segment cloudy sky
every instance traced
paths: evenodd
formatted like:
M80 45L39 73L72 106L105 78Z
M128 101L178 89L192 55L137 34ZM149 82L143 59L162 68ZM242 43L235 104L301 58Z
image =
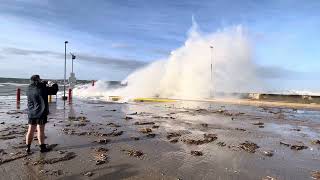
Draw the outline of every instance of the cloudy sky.
M121 80L134 70L158 59L165 58L172 50L181 46L187 38L187 32L191 25L191 17L194 16L203 33L214 32L222 28L235 25L242 25L247 28L255 43L255 61L260 68L260 74L275 83L284 84L289 87L301 87L320 90L320 52L319 48L320 36L320 1L316 0L303 1L299 0L196 0L89 0L0 0L0 77L28 77L35 72L47 78L63 78L64 50L64 41L69 40L68 51L76 54L78 59L75 65L76 74L78 78L87 79Z

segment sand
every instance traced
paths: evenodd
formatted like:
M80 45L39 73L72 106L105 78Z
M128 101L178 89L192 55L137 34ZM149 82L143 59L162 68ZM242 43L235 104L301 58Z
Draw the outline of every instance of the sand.
M23 146L24 136L26 129L27 116L24 110L26 102L21 102L21 108L17 111L16 106L13 100L7 100L1 104L0 115L0 179L138 179L273 179L319 179L320 163L320 112L316 107L300 106L291 106L287 104L278 104L258 103L251 105L244 103L232 103L225 101L204 102L182 101L163 103L127 103L123 104L76 100L64 110L61 102L51 103L50 108L49 122L46 128L47 144L57 144L51 152L41 154L36 146L37 142L33 142L31 155L25 156Z

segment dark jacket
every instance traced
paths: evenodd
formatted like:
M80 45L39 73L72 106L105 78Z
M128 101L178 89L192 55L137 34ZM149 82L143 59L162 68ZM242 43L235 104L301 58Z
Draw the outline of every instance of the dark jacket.
M42 118L47 116L49 112L48 99L48 95L52 95L56 94L58 90L58 86L56 84L51 87L47 87L45 83L39 83L37 84L31 84L29 85L27 90L28 112L28 117L29 119L33 119Z

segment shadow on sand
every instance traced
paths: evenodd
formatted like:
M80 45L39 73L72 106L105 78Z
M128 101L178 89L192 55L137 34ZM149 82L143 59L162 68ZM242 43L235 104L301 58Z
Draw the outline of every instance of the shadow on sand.
M57 147L53 149L57 151L62 150L79 149L84 148L95 147L100 146L113 144L121 142L128 142L137 141L132 138L122 138L120 139L113 140L112 138L107 144L100 144L96 142L89 143L85 144L74 145L70 146L67 146ZM145 139L149 139L142 136L141 136L139 141L143 141Z
M94 175L90 178L96 180L115 179L122 179L131 177L138 174L138 171L130 169L134 166L127 164L120 164L120 165L104 167L105 168L100 168L92 169L85 172L92 172L93 174ZM76 180L81 179L85 177L84 174L80 173L82 174L75 174L68 176L64 176L66 177L59 178L59 180ZM104 174L105 171L108 171L109 173ZM94 177L98 175L96 174L100 174L99 175L98 177Z

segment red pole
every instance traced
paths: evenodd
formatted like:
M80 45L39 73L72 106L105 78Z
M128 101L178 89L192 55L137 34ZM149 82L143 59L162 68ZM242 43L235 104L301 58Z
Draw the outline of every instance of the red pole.
M16 99L18 104L18 101L20 104L20 96L21 92L20 88L17 88Z
M16 97L17 108L19 109L20 107L20 98L21 92L20 88L17 88Z
M73 103L72 102L72 89L70 87L69 92L69 104Z
M96 85L95 84L95 80L92 80L92 86Z

